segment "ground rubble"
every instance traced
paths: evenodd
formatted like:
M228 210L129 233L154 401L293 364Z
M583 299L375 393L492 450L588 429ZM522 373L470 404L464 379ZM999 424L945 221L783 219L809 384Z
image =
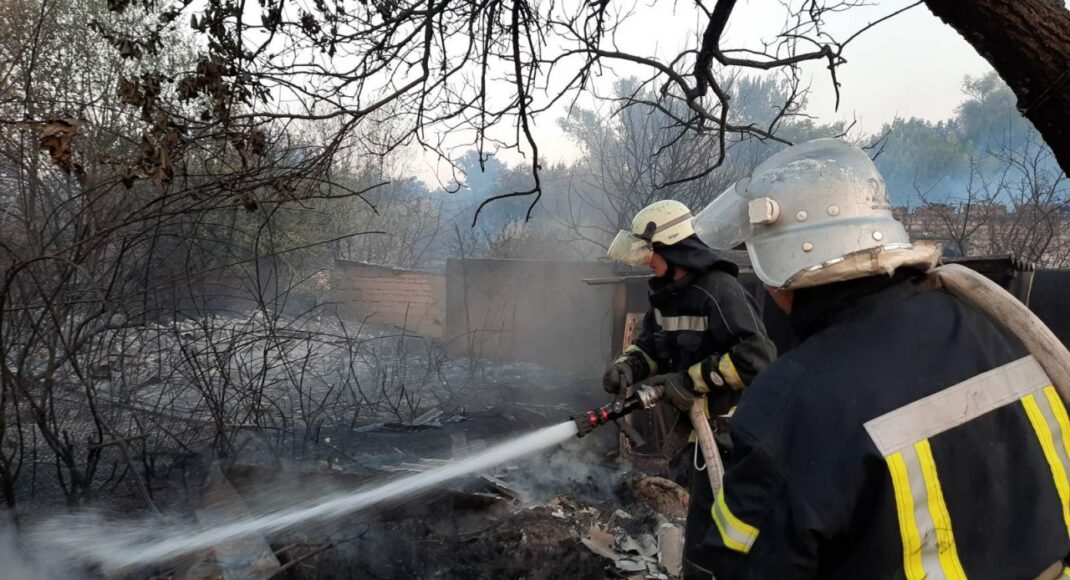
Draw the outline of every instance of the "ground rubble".
M594 498L581 486L538 503L524 500L525 492L496 477L475 478L422 498L323 526L271 538L277 561L274 568L256 570L234 562L263 561L261 549L221 547L214 550L214 566L206 566L201 554L199 566L173 576L177 580L203 580L219 578L442 578L516 578L535 579L566 578L666 579L679 577L682 553L683 515L686 511L687 492L669 480L627 472L616 478L611 497ZM261 501L256 492L246 487L250 481L262 480L264 475L242 468L227 471L249 508L256 511ZM346 475L336 474L303 474L289 484L297 488L344 486ZM251 550L246 554L234 553L237 548Z
M291 578L295 579L366 578L503 579L597 578L666 579L679 577L688 492L675 483L652 474L665 471L637 457L625 462L615 455L616 432L607 430L567 443L556 449L453 482L446 488L318 526L281 534L269 538L277 560L277 568L250 575L248 567L198 576L177 576L176 580ZM542 391L543 401L513 400L488 407L468 401L465 407L429 411L404 424L371 423L355 430L360 439L344 447L348 453L303 466L233 466L225 472L253 514L273 507L281 497L290 504L434 468L480 450L507 435L540 426L589 402L556 403ZM216 563L256 561L263 553L251 549L241 557L216 550Z
M669 579L679 577L683 544L683 520L658 514L650 505L639 503L619 507L587 505L568 495L561 495L544 504L513 509L483 518L469 513L452 513L450 519L457 518L457 524L426 518L400 520L383 524L371 534L364 546L379 545L376 556L372 557L369 549L357 550L356 558L342 550L334 551L316 566L316 578L341 578L350 575L374 578L405 577L434 578L524 578L528 579L587 578ZM402 544L410 547L398 550L388 547Z
M473 541L485 543L485 549L461 558L447 567L443 577L580 578L639 578L666 579L679 576L682 550L682 520L657 513L652 506L641 502L628 504L623 507L589 505L569 495L559 495L547 503L522 509L501 520L497 527L486 531Z
M466 361L446 361L429 376L433 355L421 352L416 341L373 340L369 330L361 359L335 343L315 343L317 356L307 392L319 398L328 392L338 360L356 363L361 384L377 385L376 378L392 374L378 362L406 356L427 359L407 359L397 380L410 385L431 384L411 409L373 408L340 400L339 409L295 420L289 429L255 430L236 424L234 454L221 458L206 446L212 432L202 402L204 393L191 387L175 388L177 359L186 351L205 351L209 332L238 335L257 318L238 317L201 323L184 320L130 330L109 367L98 369L104 395L124 409L167 396L166 418L153 423L161 428L137 436L151 458L149 439L162 439L172 421L193 441L180 466L150 478L113 446L102 451L131 474L102 508L124 515L145 510L150 518L159 511L193 526L209 527L426 470L489 447L499 441L567 419L572 413L606 403L599 380L572 376L533 365L495 361ZM611 457L618 443L617 430L607 427L561 447L572 449L532 456L396 504L212 549L121 576L125 579L232 580L366 578L670 578L677 574L686 492L640 475L641 462L623 463ZM299 398L285 377L271 377L264 392L288 404ZM291 356L302 357L314 349L297 338ZM202 477L218 460L219 476ZM85 577L103 577L99 569L85 569ZM328 327L328 334L346 334Z

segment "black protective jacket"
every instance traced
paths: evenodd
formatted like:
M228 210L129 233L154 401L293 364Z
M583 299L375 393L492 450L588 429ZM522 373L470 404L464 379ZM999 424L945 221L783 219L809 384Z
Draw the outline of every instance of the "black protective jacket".
M765 370L747 389L730 425L734 448L721 493L710 510L714 524L704 541L717 580L818 578L827 579L1031 579L1070 553L1070 421L1055 391L1021 344L981 313L944 291L922 289L917 273L902 271L893 278L877 277L797 291L791 321L801 343Z
M671 246L654 248L674 268L685 268L689 273L679 280L673 282L673 271L667 277L651 279L650 308L645 316L640 334L628 350L642 355L649 375L686 371L695 390L708 393L707 409L710 414L725 414L738 400L743 388L776 357L776 347L768 337L752 297L744 291L736 278L738 267L721 257L693 236ZM708 516L713 500L706 473L692 472L690 478L690 491L684 555L687 569L706 570L708 566L702 556L702 542L712 524ZM685 447L686 458L677 457L678 462L684 460L691 464L690 454Z
M776 357L775 346L766 334L752 296L746 293L736 279L738 268L692 237L672 246L657 249L672 266L687 268L688 274L676 282L658 278L651 280L650 308L645 315L641 332L628 350L641 352L651 374L688 371L698 391L710 391L717 395L731 395L738 392ZM725 412L738 396L712 396L718 408L710 408L711 412ZM726 385L719 387L710 378L713 370L724 377Z

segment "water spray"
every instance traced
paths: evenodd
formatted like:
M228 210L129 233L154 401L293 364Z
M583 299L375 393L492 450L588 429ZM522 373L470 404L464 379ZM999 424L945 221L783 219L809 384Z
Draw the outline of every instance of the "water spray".
M572 420L518 436L456 461L419 473L380 483L366 488L333 495L309 502L255 514L220 525L202 529L178 524L162 525L155 520L139 522L107 522L82 514L56 518L41 525L34 534L42 547L51 547L67 559L98 566L107 574L125 573L136 567L173 559L191 553L257 535L275 533L301 524L320 523L392 502L404 501L460 477L482 472L497 466L550 448L571 439L577 432L577 426Z
M401 501L460 477L481 472L507 462L551 448L575 436L581 437L599 426L638 410L652 408L663 396L663 388L654 386L641 386L630 395L603 407L573 416L571 420L516 437L457 461L427 471L386 482L367 488L330 496L311 502L256 514L207 529L200 529L179 525L160 525L150 522L106 522L82 516L59 518L46 523L37 530L37 538L59 549L67 558L97 565L107 573L120 572L155 562L170 560L186 554L256 535L274 533L304 523L322 522L393 501Z

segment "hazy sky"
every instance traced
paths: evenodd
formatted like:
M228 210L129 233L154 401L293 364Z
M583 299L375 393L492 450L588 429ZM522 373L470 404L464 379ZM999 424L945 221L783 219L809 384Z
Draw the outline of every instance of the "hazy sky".
M827 74L810 67L814 80L810 111L823 119L848 118L854 113L865 130L874 131L897 115L904 117L919 117L933 120L947 118L964 98L961 88L964 75L981 75L992 69L958 33L938 19L924 6L919 6L875 27L857 38L848 48L847 63L840 69L841 89L841 109L838 114L833 111L834 97ZM865 25L871 18L849 17L842 27L854 29ZM868 13L903 6L910 2L881 2L876 9L868 9Z
M933 16L923 4L882 23L855 39L844 54L848 62L840 67L841 99L839 112L834 111L834 95L824 62L809 63L802 69L812 89L808 111L821 122L857 118L857 130L871 134L896 116L937 120L949 117L964 97L961 88L964 75L982 75L992 68L955 31ZM649 0L635 4L635 14L617 35L616 42L631 53L651 55L675 55L684 47L693 45L694 16L687 3L672 3L666 0ZM739 2L730 21L724 46L756 48L761 39L769 39L782 29L785 11L777 0L744 0ZM879 0L875 6L858 8L827 17L828 29L839 41L868 23L911 3L903 0ZM550 162L575 159L578 150L556 126L556 119L567 113L563 107L559 113L539 117L535 130L544 158ZM603 77L601 86L608 87L614 78L631 74L642 75L645 69L617 66ZM523 159L514 152L504 152L498 156L512 164ZM428 161L420 173L433 174L436 170Z

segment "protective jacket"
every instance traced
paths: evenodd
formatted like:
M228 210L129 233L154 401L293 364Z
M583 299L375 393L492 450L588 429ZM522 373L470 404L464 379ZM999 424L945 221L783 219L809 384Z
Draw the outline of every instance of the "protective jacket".
M687 371L696 391L713 393L711 413L724 413L738 398L738 392L776 357L775 346L766 334L753 298L743 290L736 278L738 266L725 260L693 237L674 245L657 249L673 267L685 267L689 273L678 281L671 281L672 276L651 279L650 308L645 315L640 333L626 352L640 352L647 365L649 375ZM714 371L725 380L722 386L711 376Z
M703 540L717 580L818 578L827 579L1031 579L1070 553L1070 423L1062 402L1039 366L1016 339L972 307L944 291L923 289L918 272L901 270L893 277L866 278L796 291L791 322L801 342L760 374L740 401L730 429L734 447L721 491L710 512L714 525Z
M672 268L681 267L688 269L688 275L672 283L672 275L651 280L650 308L645 316L639 336L627 350L641 355L647 365L647 375L686 371L695 390L707 393L708 411L712 414L725 414L738 400L743 388L776 357L776 346L767 336L752 296L745 292L736 279L738 267L721 257L692 236L672 246L656 248ZM694 470L690 475L690 491L684 555L688 575L709 569L702 550L702 543L713 523L707 518L714 499L705 473ZM687 458L677 457L675 463L685 460L691 464L692 445L681 451Z

